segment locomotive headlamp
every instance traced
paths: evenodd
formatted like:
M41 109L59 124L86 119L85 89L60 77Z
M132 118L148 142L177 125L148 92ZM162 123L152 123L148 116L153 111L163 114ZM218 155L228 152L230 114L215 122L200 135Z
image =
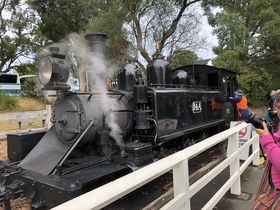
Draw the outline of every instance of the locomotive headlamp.
M69 68L64 55L61 55L57 53L58 51L56 47L55 52L52 48L51 50L52 54L44 57L39 61L38 76L40 83L44 85L43 91L44 90L69 90L71 86L67 85L67 81L69 76Z
M39 63L39 68L38 73L39 81L42 83L40 84L46 85L50 81L52 74L52 65L51 60L47 57L45 57L41 59Z

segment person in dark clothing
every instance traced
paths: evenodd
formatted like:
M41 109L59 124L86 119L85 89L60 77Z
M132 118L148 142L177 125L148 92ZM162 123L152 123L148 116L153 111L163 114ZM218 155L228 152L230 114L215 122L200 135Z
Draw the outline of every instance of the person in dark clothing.
M275 109L275 96L277 93L277 91L276 90L272 90L270 93L270 98L268 104L267 108L268 106L268 111L273 110L275 110L275 113L277 113Z
M278 94L280 94L280 91L278 90L272 90L270 93L270 97L269 101L267 105L267 110L265 114L265 117L266 121L271 122L271 123L273 126L273 131L277 133L279 121L279 117L278 117L276 108L275 107L275 96Z

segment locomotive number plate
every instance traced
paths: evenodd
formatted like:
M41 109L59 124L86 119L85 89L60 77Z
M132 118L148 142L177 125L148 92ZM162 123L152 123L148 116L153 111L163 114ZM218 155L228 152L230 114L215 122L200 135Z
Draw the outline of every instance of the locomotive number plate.
M194 101L192 104L192 109L193 113L200 113L202 110L202 105L201 101Z

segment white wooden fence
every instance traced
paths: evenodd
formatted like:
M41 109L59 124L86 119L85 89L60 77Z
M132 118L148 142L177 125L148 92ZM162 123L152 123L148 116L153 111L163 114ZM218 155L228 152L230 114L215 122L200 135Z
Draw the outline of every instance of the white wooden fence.
M190 199L214 178L229 166L230 172L230 177L226 182L206 204L202 209L206 210L214 208L219 201L229 189L232 194L237 195L241 195L241 189L240 176L252 161L254 165L260 165L259 150L259 137L254 131L252 134L252 138L246 143L239 148L239 142L238 135L240 131L250 125L246 123L243 123L235 127L227 130L211 137L183 150L149 165L118 179L60 205L52 209L55 210L78 210L94 210L102 208L162 175L168 171L173 170L173 178L174 198L161 209L164 210L178 210L182 209L187 210L191 209ZM189 180L188 161L192 158L223 141L228 140L228 157L213 169L191 185L189 185ZM252 145L252 154L240 165L239 157L243 150L248 150L250 145Z
M52 125L50 120L52 112L51 107L51 105L46 105L46 109L44 110L36 111L32 111L16 112L4 113L0 114L0 121L16 122L18 123L18 127L19 131L18 130L10 131L12 130L5 131L1 131L0 134L0 139L6 138L6 134L8 133L12 133L21 132L25 129L25 126L24 125L26 121L39 120L43 121L42 122L42 128L40 128L38 129L50 128L51 126ZM30 128L32 129L27 129L30 130L38 130L36 129Z

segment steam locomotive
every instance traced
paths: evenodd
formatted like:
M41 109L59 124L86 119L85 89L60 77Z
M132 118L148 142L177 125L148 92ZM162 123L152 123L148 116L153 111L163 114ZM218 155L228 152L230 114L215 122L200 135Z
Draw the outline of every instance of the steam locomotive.
M147 80L146 85L137 65L131 63L123 64L118 73L118 90L109 90L101 89L87 93L82 92L78 93L70 92L67 83L69 68L65 56L60 54L55 47L49 54L39 61L38 77L45 90L55 90L59 92L53 109L52 122L52 127L47 131L8 135L8 161L0 163L0 203L5 205L6 210L10 208L10 200L23 196L28 197L33 209L48 209L84 193L112 179L123 175L152 162L163 155L163 151L173 148L181 149L187 146L203 134L211 135L226 128L235 115L234 108L227 99L237 89L236 74L230 71L202 64L194 64L171 70L170 64L165 60L158 49L154 55L152 62L147 65ZM90 45L92 56L104 57L107 35L100 33L86 35L86 39ZM105 79L101 84L106 84L106 76L100 71L100 78Z

